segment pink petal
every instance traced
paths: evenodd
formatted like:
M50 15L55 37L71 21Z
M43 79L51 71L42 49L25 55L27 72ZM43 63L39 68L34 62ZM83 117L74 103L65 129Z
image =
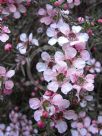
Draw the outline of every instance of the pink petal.
M57 43L57 39L55 38L51 38L48 42L48 44L52 45L51 46L56 44Z
M9 38L9 36L8 35L4 33L4 35L3 33L0 37L0 39L2 42L6 42Z
M56 62L61 61L65 60L64 59L64 54L60 51L56 51L55 56L54 54L55 60Z
M40 121L41 119L41 118L43 111L42 110L38 110L34 112L34 118L36 121Z
M64 118L68 120L73 120L71 119L76 120L77 118L77 113L76 115L75 111L71 110L67 111L65 111L64 114Z
M14 77L15 71L14 70L10 70L6 73L6 77L11 78L13 75Z
M63 46L63 49L65 53L66 59L71 59L75 57L77 53L77 50L76 52L75 48L67 46Z
M83 50L80 55L81 55L82 59L86 61L89 60L90 60L90 55L88 51L87 50Z
M29 101L30 108L34 109L34 110L39 108L41 105L41 103L39 99L35 98L31 98Z
M51 59L50 55L46 52L42 52L41 56L42 60L47 61L45 62L49 62Z
M38 12L38 15L46 15L46 10L42 8L40 8Z
M53 37L57 35L57 33L55 29L50 27L48 28L46 33L48 37Z
M10 4L9 9L11 13L12 11L12 13L16 12L16 6L12 4Z
M60 94L57 94L53 97L52 102L53 104L58 106L60 101L62 101L63 98L62 97Z
M87 129L89 127L91 123L91 119L89 117L85 117L83 121L84 121L84 125Z
M45 72L44 70L44 74L42 75L44 75L44 79L48 82L54 79L53 71L49 69L48 68Z
M55 126L58 130L58 132L62 134L63 133L66 131L68 127L67 128L67 123L66 122L62 120L58 120Z
M64 83L61 88L61 93L62 91L65 95L66 94L72 90L73 88L73 87L70 83L66 82L68 83Z
M59 86L57 82L52 81L52 82L49 83L47 87L50 91L56 92L57 91Z
M85 61L83 59L79 58L77 58L77 59L73 61L73 64L75 68L79 69L83 69L85 66Z
M40 62L38 64L37 62L36 69L39 71L37 72L42 72L46 70L48 66L44 63Z

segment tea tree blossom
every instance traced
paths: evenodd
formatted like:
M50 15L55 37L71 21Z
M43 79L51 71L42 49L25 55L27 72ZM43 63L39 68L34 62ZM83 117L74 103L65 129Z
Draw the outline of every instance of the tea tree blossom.
M83 29L82 28L81 26L72 26L72 27L71 29L67 23L66 23L61 19L58 23L50 26L52 28L48 28L47 32L47 36L51 37L51 38L48 43L51 45L53 45L57 43L57 41L59 45L62 46L65 44L67 44L67 43L71 46L72 46L79 43L83 42L87 42L89 37L87 33L85 33L79 32ZM58 36L59 32L61 36ZM57 36L56 34L57 31Z
M33 38L33 34L31 33L30 33L28 38L26 33L22 33L20 36L20 38L21 42L17 44L17 47L16 47L19 51L21 54L25 54L27 50L27 49L29 46L30 45L40 46L39 45L38 40L35 38Z
M33 128L32 121L27 119L27 116L19 112L12 111L9 113L9 117L10 123L8 125L2 124L0 124L0 136L15 136L13 135L17 136L21 135L23 136L34 135L35 133L35 129Z
M80 2L82 1L78 0L67 0L67 1L69 8L74 8L72 7L80 5Z
M76 136L86 136L97 135L98 134L98 130L97 125L93 123L90 117L86 116L87 115L83 112L80 112L79 115L78 119L74 122L73 121L71 125L72 127L71 133L72 135L73 136L76 134Z
M53 57L49 55L50 54L46 52L42 52L41 57L44 62L38 62L36 66L37 70L40 72L42 72L48 69L49 68L51 68L54 64L55 63Z
M17 1L14 0L5 2L6 4L6 8L5 6L2 10L2 14L5 16L8 16L12 14L15 19L18 19L22 16L20 15L26 13L27 10L25 6L24 5L23 3L22 5L23 0L15 0Z
M13 86L14 88L14 84L12 80L10 79L14 76L15 72L14 70L10 70L8 71L4 68L6 67L0 66L0 80L1 78L0 83L0 89L3 90L4 95L5 94L10 94L12 91Z
M58 66L58 64L54 66L52 70L49 69L44 72L44 79L49 82L48 84L47 88L52 91L56 92L57 91L59 87L61 87L61 91L65 94L66 94L70 91L72 90L73 86L72 86L70 82L69 84L68 73L67 75L68 72L66 64L65 66L64 63L61 63L61 65L59 64ZM52 81L50 82L48 81Z
M97 62L94 58L92 59L88 62L89 68L90 73L96 73L94 72L99 73L100 73L102 69L101 68L101 64L98 60ZM91 66L90 67L90 65L91 65Z
M0 33L0 41L4 43L9 39L9 35L8 35L10 32L9 28L6 26L1 26L0 30L1 28Z
M63 98L60 94L54 93L51 94L53 95L48 95L48 91L47 93L46 91L41 100L41 101L37 98L31 98L29 101L30 106L33 110L37 110L34 113L34 118L38 123L38 127L40 124L40 128L44 122L40 122L44 120L41 119L44 118L47 120L49 117L52 121L51 122L51 126L55 127L58 131L60 133L64 133L67 129L68 127L66 122L65 119L70 120L75 120L77 117L76 113L72 110L66 110L69 108L70 104L70 102L68 100L64 99ZM45 125L43 125L44 128L46 124L45 122ZM48 116L45 116L45 112L46 114Z
M56 9L52 8L54 7L49 4L46 4L46 9L40 8L38 12L38 15L42 16L42 19L41 17L40 22L46 24L44 25L49 25L55 20L53 19L56 15L56 11L57 13Z

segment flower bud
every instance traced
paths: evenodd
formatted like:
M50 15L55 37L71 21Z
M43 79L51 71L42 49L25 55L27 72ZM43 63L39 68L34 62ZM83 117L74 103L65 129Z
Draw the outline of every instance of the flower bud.
M44 128L45 124L44 122L40 120L40 121L37 122L38 127L40 128Z
M11 51L12 47L12 44L8 43L4 46L4 50L7 51Z

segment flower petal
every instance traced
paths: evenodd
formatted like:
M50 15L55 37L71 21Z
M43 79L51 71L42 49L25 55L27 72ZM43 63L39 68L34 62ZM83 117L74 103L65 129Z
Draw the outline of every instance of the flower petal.
M81 31L82 27L80 26L72 26L72 31L75 33L79 33Z
M52 45L51 46L56 44L57 43L57 39L55 38L51 38L48 42L48 44Z
M72 90L73 88L73 87L70 83L66 82L68 83L64 83L61 88L61 91L65 94L66 94Z
M58 42L60 46L64 46L62 45L65 44L69 42L69 41L66 37L62 36L58 38Z
M10 70L6 73L6 77L11 78L13 75L14 77L15 71L14 70Z
M73 64L75 68L79 69L83 69L85 66L85 61L83 59L79 58L77 58L77 59L73 61Z
M36 69L39 71L37 72L42 72L46 70L47 69L47 65L45 63L39 62L38 64L37 62Z
M58 132L62 134L63 133L66 131L68 127L67 128L67 123L66 122L62 120L58 120L55 126L58 130Z
M41 119L41 118L43 111L42 110L38 110L34 112L34 118L36 121L40 121Z
M28 40L27 37L26 33L22 33L20 36L20 40L24 42L26 42Z
M41 56L42 60L49 62L51 59L50 55L46 52L42 52Z
M49 83L47 87L50 91L56 92L57 91L59 86L57 82L53 81Z
M32 110L38 109L41 105L41 103L39 99L37 98L31 98L29 101L30 108L34 109Z

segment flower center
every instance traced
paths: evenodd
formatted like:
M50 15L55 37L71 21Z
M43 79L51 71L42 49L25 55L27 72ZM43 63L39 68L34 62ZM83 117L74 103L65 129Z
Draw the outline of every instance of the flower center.
M65 77L66 76L62 73L61 72L58 76L57 74L57 80L59 81L63 81Z
M45 100L43 103L43 107L46 111L46 109L49 105L49 101Z
M54 63L53 62L49 62L48 67L51 68L53 67Z
M76 38L76 34L72 32L71 32L68 34L69 40L74 41Z
M79 77L77 82L78 82L79 85L82 85L83 84L85 80L81 77Z
M62 119L63 115L63 112L59 112L61 113L58 113L54 116L56 120Z

